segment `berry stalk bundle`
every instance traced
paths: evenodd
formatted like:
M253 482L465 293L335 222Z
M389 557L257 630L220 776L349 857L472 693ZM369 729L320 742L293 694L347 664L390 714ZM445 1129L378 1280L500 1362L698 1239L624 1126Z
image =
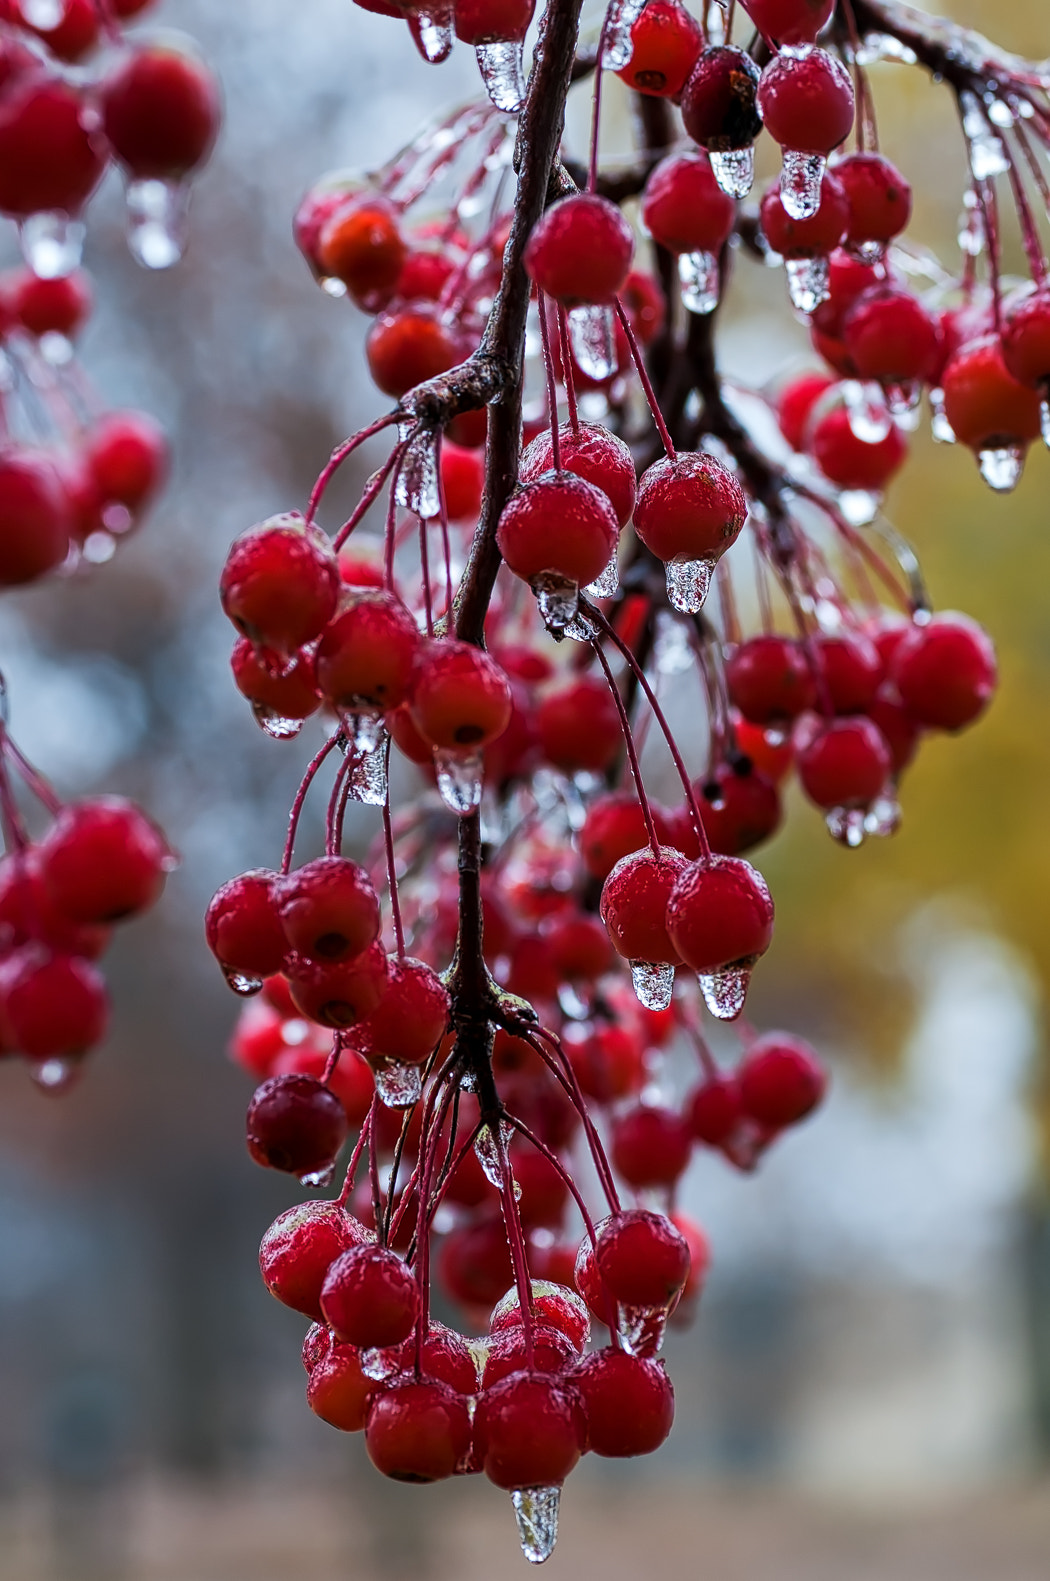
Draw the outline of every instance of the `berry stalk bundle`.
M249 528L230 548L219 591L236 631L233 679L268 734L293 741L314 715L329 729L305 772L279 866L231 878L208 908L207 941L244 1006L232 1052L261 1082L247 1114L253 1158L322 1187L354 1135L339 1195L289 1208L263 1237L260 1266L270 1291L313 1322L303 1350L310 1407L338 1428L361 1431L380 1471L410 1482L480 1471L512 1495L525 1557L541 1562L554 1548L560 1487L580 1456L650 1453L670 1431L674 1396L658 1355L668 1320L689 1321L709 1258L703 1232L676 1209L676 1192L697 1145L745 1171L821 1102L826 1079L815 1052L787 1031L759 1035L742 1018L750 975L773 939L773 899L747 854L777 830L789 773L846 848L898 827L900 780L923 738L977 721L997 684L992 642L966 615L933 613L913 554L878 511L927 394L937 434L971 447L992 487L1012 486L1047 420L1046 266L1033 214L1047 200L1048 84L1036 69L892 0L742 0L691 15L675 0L612 0L594 50L578 50L579 4L548 0L526 86L520 63L531 7L370 5L404 19L427 58L443 59L455 35L476 48L490 102L457 111L368 178L339 173L313 187L295 215L295 238L318 282L370 315L368 369L395 407L335 450L304 507ZM918 61L957 95L972 175L967 242L959 280L902 238L911 210L908 180L878 152L868 65L882 53ZM826 365L771 397L731 385L716 371L714 329L737 254L784 263L789 297ZM597 152L604 77L613 72L636 93L642 144L635 165L603 171ZM348 520L331 537L317 524L331 479L363 443L392 441ZM996 177L1006 176L1033 274L1026 286L1001 278ZM568 90L594 76L591 157L577 165L560 146ZM327 783L324 853L295 865L302 808ZM376 808L376 845L364 866L343 853L350 801ZM752 207L753 144L765 130L783 150L780 180ZM741 1030L736 1068L716 1062L705 1034L705 1015ZM677 688L692 686L706 706L681 746L671 726ZM420 794L393 807L389 767L395 755L419 770ZM659 806L645 784L661 751L678 785L675 806ZM433 1283L462 1309L469 1338L430 1317ZM688 1050L698 1074L683 1098L669 1079L673 1050ZM634 198L652 248L649 271L623 205ZM604 1325L608 1342L585 1354L592 1323Z

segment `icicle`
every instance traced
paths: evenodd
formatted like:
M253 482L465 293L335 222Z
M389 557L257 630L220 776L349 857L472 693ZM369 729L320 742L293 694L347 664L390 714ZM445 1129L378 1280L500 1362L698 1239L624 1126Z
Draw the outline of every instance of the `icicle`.
M498 1191L503 1189L503 1173L496 1138L490 1125L485 1125L479 1131L474 1144L474 1150L485 1176ZM504 1120L500 1125L500 1136L505 1153L514 1135L513 1128ZM520 1195L520 1189L515 1181L514 1186L515 1196Z
M589 595L595 598L609 598L615 596L619 586L618 565L617 553L614 551L609 563L599 577L585 587L584 591Z
M607 306L588 304L571 308L568 314L569 333L572 352L581 371L588 377L597 381L608 379L617 369L612 309Z
M657 672L662 675L678 675L691 670L694 662L694 656L684 624L668 611L660 610L657 614L656 638L654 645L654 656Z
M24 260L34 274L43 279L65 278L80 266L85 230L84 225L61 212L46 211L29 215L19 224L19 239Z
M562 634L577 615L579 590L577 584L554 574L546 573L535 579L532 585L541 617L548 629L555 634Z
M334 1177L335 1169L334 1160L330 1165L318 1170L306 1173L298 1177L300 1184L308 1188L323 1189L330 1185Z
M376 1347L360 1351L358 1357L361 1369L365 1376L376 1381L382 1381L392 1376L401 1370L401 1346L391 1346L389 1347Z
M730 196L737 200L745 198L753 187L755 162L754 147L753 143L742 149L721 151L710 150L709 157L712 171L720 188Z
M597 628L588 615L578 609L576 614L562 629L563 635L579 642L588 643L594 640L597 635Z
M938 443L951 444L956 443L956 436L946 413L943 389L937 388L929 391L929 402L931 410L931 432L933 440Z
M1025 456L1024 448L1020 445L1007 445L999 447L982 449L978 454L979 469L984 482L997 493L1010 493L1019 483L1023 471Z
M401 1109L410 1107L420 1100L422 1092L422 1073L419 1065L410 1065L394 1059L389 1059L372 1065L376 1091L382 1103L388 1108Z
M398 474L395 494L396 504L427 520L440 516L440 493L437 456L437 435L434 430L424 429L415 435L409 444Z
M1040 422L1042 438L1045 445L1050 449L1050 399L1044 396L1041 402L1040 411Z
M672 1001L675 969L673 964L657 963L635 960L630 963L633 987L640 1004L650 1010L659 1011L667 1009Z
M808 314L813 312L829 295L830 264L826 255L803 259L787 259L785 263L790 301L796 310Z
M483 757L481 752L467 753L434 748L434 756L439 794L446 807L461 816L471 813L480 805L483 787Z
M963 131L968 141L971 170L976 181L986 181L1007 173L1009 169L1009 161L1001 139L989 125L979 99L971 90L964 89L959 94Z
M260 992L263 986L263 978L235 971L223 965L222 970L228 986L239 996L248 997Z
M273 739L280 740L295 738L301 731L305 723L304 719L283 716L269 706L258 701L253 701L251 705L253 715L262 730Z
M709 252L700 251L678 254L678 271L683 304L688 311L701 315L708 315L717 308L720 294L720 270L717 256Z
M632 29L645 8L647 0L612 0L606 13L604 28L604 48L602 62L604 68L617 72L628 65L633 55Z
M53 1056L29 1062L29 1074L32 1081L43 1091L51 1095L58 1096L69 1090L79 1076L83 1056Z
M522 1552L530 1563L537 1564L545 1562L552 1555L557 1539L561 1489L557 1486L535 1487L513 1490L511 1494Z
M821 185L827 162L823 154L804 153L784 148L782 156L782 173L780 183L780 196L785 210L791 219L802 220L811 218L819 211L821 198Z
M494 107L512 115L520 110L525 97L524 58L524 39L488 42L476 46L476 57L485 88Z
M866 810L858 808L837 807L827 812L825 822L831 836L839 843L854 850L862 845L866 836Z
M369 710L356 713L349 713L344 718L344 725L348 732L349 739L343 748L344 752L352 749L356 753L364 755L370 754L386 740L386 727L382 713Z
M892 417L898 426L909 432L916 430L920 421L922 388L921 381L909 381L904 383L887 385L885 393L887 406Z
M617 1331L624 1349L631 1355L653 1356L660 1350L665 1336L668 1308L656 1306L630 1306L620 1303L617 1308Z
M880 506L880 496L876 493L864 490L847 490L839 495L838 503L842 514L850 525L857 527L869 525L878 514Z
M126 195L128 245L134 259L143 267L155 271L165 270L180 262L185 246L188 222L189 186L185 181L166 181L151 179L129 182Z
M884 838L893 835L900 827L902 819L902 809L896 796L891 792L884 792L871 804L866 813L864 821L865 833L870 836Z
M890 434L893 424L881 386L876 383L849 379L842 382L840 388L851 431L857 439L868 444L878 444Z
M751 976L751 967L731 967L713 974L700 975L698 980L707 1010L718 1020L729 1021L736 1019L743 1009Z
M682 613L695 614L701 610L708 594L717 561L710 559L689 559L679 556L666 563L666 582L669 601L675 609Z
M388 788L386 742L385 738L371 751L362 754L356 758L350 770L349 789L351 799L359 804L380 807L386 804Z
M452 21L450 10L439 9L432 12L424 10L414 10L408 14L409 28L420 54L429 64L438 64L448 58L453 46Z

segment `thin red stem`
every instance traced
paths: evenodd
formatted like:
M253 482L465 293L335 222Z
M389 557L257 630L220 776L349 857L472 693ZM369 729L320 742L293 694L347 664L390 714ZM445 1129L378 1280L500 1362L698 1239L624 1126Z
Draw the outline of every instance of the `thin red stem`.
M677 460L676 451L645 365L635 333L628 317L618 297L615 304L619 321L627 339L631 356L636 368L654 422L668 457L673 461Z

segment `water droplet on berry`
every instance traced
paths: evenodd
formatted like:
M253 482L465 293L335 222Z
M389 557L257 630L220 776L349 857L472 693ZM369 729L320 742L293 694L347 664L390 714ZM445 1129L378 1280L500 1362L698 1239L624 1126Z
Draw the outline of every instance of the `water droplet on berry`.
M789 295L792 305L797 311L808 314L813 312L829 295L830 264L827 256L817 256L812 258L798 259L787 259L785 263Z
M851 849L859 848L863 844L867 834L865 809L838 807L828 811L825 817L826 826L833 839Z
M527 1488L514 1490L511 1494L522 1552L530 1563L537 1564L545 1562L552 1554L557 1541L559 1508L561 1491L560 1486Z
M83 1058L79 1056L52 1056L45 1059L29 1062L29 1072L31 1080L43 1091L51 1095L60 1095L68 1091L78 1078Z
M277 711L258 701L254 701L251 705L253 715L262 730L271 737L278 740L290 739L299 735L305 723L304 719L281 716Z
M438 10L433 12L413 11L410 16L410 28L420 53L428 63L438 64L445 60L452 50L453 42L450 11Z
M222 970L228 986L237 994L243 997L248 997L260 992L263 986L263 979L236 971L223 965Z
M838 503L843 516L853 526L864 526L870 524L878 514L880 499L877 494L863 490L845 490L839 497Z
M189 188L187 183L151 179L129 182L126 193L128 247L133 257L142 267L156 271L168 269L180 261L185 247L188 219Z
M396 503L427 521L440 516L440 495L437 454L437 434L431 430L424 430L414 436L410 442L398 474L395 492Z
M1045 397L1041 400L1040 413L1040 424L1042 437L1045 445L1050 449L1050 400Z
M609 598L615 596L619 586L618 561L615 551L608 564L599 577L585 587L584 591L589 595L595 598Z
M745 198L753 187L755 160L753 144L742 149L725 151L710 151L709 156L712 171L720 188L730 196L738 200Z
M963 129L968 142L971 170L976 181L990 180L1009 171L1009 161L1001 140L989 124L984 110L976 94L969 90L963 90L959 96Z
M717 1020L728 1021L736 1019L743 1010L751 976L751 967L729 967L717 973L700 975L698 979L703 999L708 1010Z
M435 748L434 757L439 793L443 802L450 811L463 815L471 813L480 805L483 786L483 756L481 752L464 753Z
M701 610L709 592L716 563L713 559L688 559L684 557L676 557L666 563L666 582L669 601L675 609L682 613L695 614Z
M45 279L65 278L80 266L85 230L83 224L60 212L39 212L28 216L19 225L19 237L22 253L28 267L39 277Z
M980 473L986 484L996 492L1005 493L1011 492L1020 480L1024 465L1024 449L1017 444L981 450L978 455Z
M856 438L867 444L878 444L887 437L892 427L892 419L888 410L881 386L876 383L856 380L844 380L840 387L851 431Z
M883 838L893 835L899 829L902 819L902 809L896 796L892 794L883 794L878 797L867 810L864 820L864 828L867 835Z
M821 187L827 161L824 155L784 149L782 157L782 172L780 186L780 196L785 210L791 219L802 220L811 218L819 211L821 200Z
M576 583L552 573L546 573L535 579L532 585L541 617L550 632L561 635L577 615L579 590Z
M651 1356L659 1352L664 1340L668 1311L667 1307L649 1306L630 1306L620 1303L617 1308L617 1331L624 1349L630 1355Z
M334 1160L331 1164L322 1169L306 1173L298 1177L300 1184L306 1188L317 1189L323 1189L330 1185L334 1177L335 1165Z
M938 443L951 444L956 443L956 436L945 411L943 389L939 388L929 390L928 398L931 410L931 432L933 440Z
M484 1125L479 1131L474 1143L474 1150L484 1173L489 1182L498 1190L502 1190L503 1182L503 1171L500 1160L500 1149L495 1135L490 1125ZM500 1137L504 1155L513 1137L513 1128L505 1121L500 1123ZM515 1182L515 1195L520 1194Z
M388 788L386 744L384 740L371 751L356 757L350 771L349 790L351 799L359 804L371 806L384 806L387 800Z
M476 55L480 73L491 102L495 108L510 114L518 112L524 100L525 86L523 58L524 40L501 40L476 45Z
M678 254L678 271L683 304L689 312L701 315L711 314L718 305L720 290L720 270L717 256L712 252L698 251Z
M598 381L607 380L616 370L616 359L612 309L602 305L587 304L571 308L568 314L570 341L573 354L582 372L588 377Z
M54 367L66 366L72 361L74 354L73 344L67 336L57 331L49 330L40 337L39 350L45 362Z
M886 252L886 244L881 241L874 241L870 240L857 243L851 245L849 250L853 256L866 265L873 266L882 262Z
M630 963L633 987L638 1000L648 1010L659 1011L667 1009L672 1001L675 969L673 964L635 960Z
M382 1103L388 1108L401 1109L410 1107L420 1100L422 1092L422 1073L419 1066L406 1064L400 1061L390 1059L373 1064L376 1091Z
M344 724L348 732L348 739L343 749L345 753L350 750L358 754L369 754L385 742L386 728L382 713L370 710L345 715Z
M905 383L887 385L885 392L887 405L891 415L898 426L908 431L915 431L919 424L921 409L922 381L909 381Z
M396 1374L400 1369L400 1346L392 1347L376 1347L360 1351L358 1358L362 1372L369 1378L379 1382Z
M617 71L629 64L633 55L632 29L645 8L647 0L612 0L606 13L603 32L604 44L602 64L605 69Z

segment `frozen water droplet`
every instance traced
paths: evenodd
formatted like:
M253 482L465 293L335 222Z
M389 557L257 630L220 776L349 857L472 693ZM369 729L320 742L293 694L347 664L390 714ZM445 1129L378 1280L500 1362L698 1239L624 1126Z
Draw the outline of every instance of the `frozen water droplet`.
M597 381L608 379L617 369L612 309L603 305L587 304L569 309L568 320L571 348L580 370L588 377Z
M228 986L237 994L243 997L249 997L261 991L263 984L263 978L239 972L223 965L222 970Z
M1023 447L1018 444L980 450L978 455L979 469L983 479L995 492L1010 493L1017 485L1022 475L1025 456Z
M693 655L685 626L666 610L657 612L657 632L654 647L654 654L657 672L663 675L681 674L692 669Z
M888 436L892 427L892 421L881 386L875 383L856 380L844 380L840 388L851 430L856 438L867 444L878 444Z
M466 815L477 809L481 801L483 786L483 757L481 752L464 753L435 748L434 756L439 794L446 807L459 815Z
M908 431L915 431L919 423L921 412L922 385L920 381L909 381L902 384L892 384L886 387L885 393L887 406L891 415L898 426Z
M65 278L80 265L85 231L84 225L61 212L40 212L27 216L19 225L19 236L22 253L26 263L33 273L44 279Z
M617 71L628 65L633 55L632 29L645 8L647 0L611 0L604 21L604 46L602 63L604 68Z
M472 1093L477 1090L478 1083L476 1074L471 1070L467 1069L462 1072L458 1084L460 1090L465 1092Z
M451 14L448 10L436 10L432 12L424 11L412 11L409 15L409 27L420 53L428 63L437 64L445 60L451 52L453 45Z
M624 1349L631 1355L646 1357L655 1355L661 1348L665 1334L668 1311L667 1307L651 1306L630 1306L620 1303L617 1309L617 1330Z
M440 492L437 456L437 434L428 428L415 435L409 444L398 474L395 495L397 504L426 520L440 516Z
M881 241L865 241L851 244L849 249L853 256L866 265L872 266L881 263L885 255L887 245Z
M648 1010L659 1011L667 1009L672 1001L675 969L673 964L635 960L630 963L633 987L639 1002Z
M334 1160L330 1165L318 1170L306 1173L298 1177L300 1184L307 1188L318 1189L323 1189L330 1185L334 1177L335 1169Z
M65 335L53 330L45 332L41 337L38 344L42 356L49 365L59 367L68 365L73 360L74 350L71 340Z
M790 301L796 310L803 313L812 313L829 295L830 266L828 257L817 256L805 259L787 259L785 263Z
M864 820L864 827L867 835L883 838L893 835L899 829L902 819L902 809L896 796L885 792L873 802L867 811Z
M1045 445L1050 449L1050 399L1044 396L1041 402L1040 411L1040 424L1042 437Z
M359 804L371 806L385 806L388 789L386 743L385 738L370 752L364 753L356 758L350 771L349 791L351 799Z
M859 48L854 52L857 65L867 66L882 61L891 61L911 65L917 64L917 57L911 49L893 36L874 33L866 33Z
M956 443L956 436L945 411L944 394L942 388L930 389L929 398L931 413L931 434L936 443L952 444Z
M300 733L304 725L305 720L282 716L275 710L255 700L251 705L253 715L262 730L274 739L281 740L294 738Z
M185 181L167 181L151 179L129 182L126 193L128 247L133 257L143 267L154 271L166 270L179 262L184 251L188 224L189 187Z
M336 277L323 277L320 282L322 290L334 299L344 298L347 294L347 288L346 283Z
M584 591L589 595L595 598L607 598L615 596L619 586L618 565L617 555L614 551L609 563L599 577L585 587Z
M344 722L349 731L349 741L346 750L351 748L355 753L368 755L385 742L386 732L385 722L382 714L372 710L368 710L347 715Z
M879 512L880 496L873 492L862 490L845 490L839 497L838 503L843 516L853 527L865 526L871 523Z
M24 20L31 27L47 32L56 29L65 19L69 0L19 0L19 9Z
M851 849L859 848L863 844L866 837L866 809L838 807L828 811L825 817L826 826L833 839Z
M985 109L989 119L1000 128L1008 130L1015 124L1015 114L1010 104L990 93L985 96Z
M498 1190L502 1190L503 1182L503 1174L497 1140L490 1125L485 1125L480 1129L474 1143L474 1150L484 1173L489 1182ZM504 1120L500 1125L500 1138L505 1153L513 1137L513 1128Z
M594 640L597 634L597 628L585 612L578 610L576 616L563 627L563 635L579 642L588 643Z
M572 1020L582 1020L588 1017L590 1008L586 1001L582 999L572 984L563 983L558 988L557 997L559 1006L565 1016Z
M821 185L827 162L826 157L820 154L805 153L784 148L782 156L782 172L780 182L780 196L785 210L791 218L798 220L810 219L819 211L821 198Z
M376 1091L384 1106L395 1109L408 1108L418 1102L422 1093L422 1073L420 1067L391 1059L377 1062L372 1067L375 1080Z
M513 114L520 110L525 94L524 64L524 40L509 40L484 43L476 46L476 57L485 88L494 107L506 113Z
M730 196L737 200L745 198L753 187L755 162L754 145L742 149L725 151L710 151L709 156L712 171L720 188Z
M708 594L716 564L714 559L688 559L684 557L677 557L666 563L666 582L669 601L675 609L682 613L695 614L701 610Z
M82 1056L52 1056L45 1059L30 1061L29 1066L30 1079L43 1091L54 1096L61 1095L72 1087L79 1076L82 1063Z
M376 1381L382 1381L396 1374L400 1369L400 1347L376 1347L360 1351L358 1357L361 1369L365 1376Z
M743 1010L751 975L751 968L738 966L728 968L713 974L699 976L699 983L706 1007L715 1018L724 1021L735 1020Z
M1009 168L1009 161L1001 140L990 125L978 97L971 90L963 90L959 96L963 128L968 144L971 169L976 181L989 180L1006 173Z
M530 1563L537 1564L545 1562L552 1555L557 1539L561 1488L556 1486L515 1489L511 1494L522 1552Z
M532 585L541 617L549 631L560 635L577 615L579 590L577 584L554 574L547 573L537 578Z
M683 304L688 311L701 315L713 313L718 305L720 292L720 272L718 258L714 253L703 251L678 254L678 271Z
M84 561L90 564L105 564L115 555L116 543L112 535L105 531L94 531L89 534L82 545L81 552Z

